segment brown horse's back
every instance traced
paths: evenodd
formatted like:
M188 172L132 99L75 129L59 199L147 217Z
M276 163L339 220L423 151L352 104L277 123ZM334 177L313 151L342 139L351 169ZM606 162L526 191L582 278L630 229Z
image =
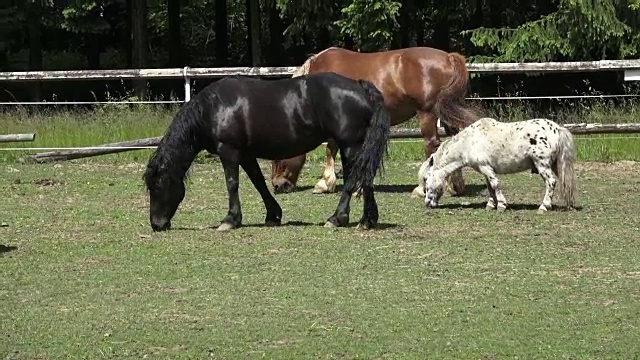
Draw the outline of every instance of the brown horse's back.
M464 90L460 93L453 96L465 96L468 76L464 57L458 54L427 47L417 47L372 53L361 53L334 47L321 52L309 60L309 73L322 72L335 72L347 77L365 79L370 81L382 92L385 99L385 104L392 114L392 126L401 123L412 117L418 110L431 111L435 105L440 92L446 90L447 86L455 81L460 82ZM463 69L457 68L461 58Z

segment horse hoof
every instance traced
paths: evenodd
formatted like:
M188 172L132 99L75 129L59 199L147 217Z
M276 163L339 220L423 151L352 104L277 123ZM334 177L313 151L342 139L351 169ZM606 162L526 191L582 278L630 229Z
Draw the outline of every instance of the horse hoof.
M281 222L279 221L266 221L265 224L265 226L270 227L276 227L281 225Z
M503 205L503 206L498 205L497 207L497 211L500 212L504 212L506 210L506 206Z
M374 228L374 224L371 224L367 222L362 222L364 223L359 223L356 227L356 229L361 230L370 230Z
M329 191L323 180L320 180L322 181L317 184L316 184L312 192L314 194L321 194Z
M546 209L540 208L537 210L538 215L539 214L544 214L548 211Z
M327 221L324 225L325 228L337 228L337 225L333 224L331 221Z
M495 207L490 205L486 205L485 209L488 210L492 211L495 210Z
M227 231L232 229L236 227L235 226L229 223L222 223L217 229L217 231Z

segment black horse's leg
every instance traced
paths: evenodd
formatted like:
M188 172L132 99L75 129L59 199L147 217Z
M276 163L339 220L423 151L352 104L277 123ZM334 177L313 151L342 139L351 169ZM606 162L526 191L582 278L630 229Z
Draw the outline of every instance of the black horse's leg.
M363 210L363 215L359 223L358 227L365 229L371 229L377 224L379 217L378 209L376 201L374 195L373 186L364 185L362 191L364 199Z
M240 164L261 196L266 208L266 212L265 224L268 226L276 226L281 224L282 210L277 202L268 189L262 172L256 158L252 157L243 157Z
M325 227L332 227L345 226L349 224L350 203L352 194L355 189L349 189L346 185L349 181L354 155L357 152L358 148L350 147L346 149L342 146L339 145L343 170L343 184L344 184L339 202L333 215L329 218L325 224Z
M239 186L239 172L240 154L238 150L227 145L219 144L217 151L224 169L225 179L229 198L228 213L218 228L219 231L224 231L239 227L242 222L242 217L240 201L238 192Z

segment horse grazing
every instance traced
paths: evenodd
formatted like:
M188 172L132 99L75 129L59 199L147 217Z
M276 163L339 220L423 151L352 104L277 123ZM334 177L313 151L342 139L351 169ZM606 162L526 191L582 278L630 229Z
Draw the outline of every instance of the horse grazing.
M383 94L385 105L391 114L391 126L405 122L415 115L419 121L421 132L424 138L426 159L431 153L431 147L426 146L429 142L438 144L437 120L440 119L448 133L452 134L480 118L464 102L468 84L468 74L465 57L457 53L449 53L433 48L417 47L370 53L359 53L336 47L332 47L309 57L292 77L321 72L333 72L355 79L365 79L373 83ZM296 185L299 173L307 156L302 154L296 157L272 162L272 184L276 193L292 191ZM325 169L321 178L314 188L313 193L333 192L336 186L335 159L337 151L336 142L330 139L327 144ZM453 187L449 189L452 194L462 194L464 190L464 182L461 172L455 172L451 177ZM424 197L424 189L419 183L413 192Z
M384 106L382 95L371 83L363 80L357 81L333 73L325 73L280 80L261 80L243 76L230 76L208 85L178 111L149 161L143 178L150 197L150 225L155 232L170 229L172 218L185 195L184 178L196 155L203 150L218 155L223 167L229 199L228 212L217 230L228 230L242 225L242 215L239 198L239 167L243 168L261 197L266 208L266 226L281 225L282 209L269 191L257 159L282 159L309 152L331 136L339 144L344 164L345 187L336 209L325 225L329 227L348 225L351 195L356 190L362 190L364 211L359 226L370 229L378 222L378 210L373 191L373 181L385 155L390 133L389 114Z
M534 119L510 123L499 122L490 118L482 118L453 137L443 142L437 150L422 165L418 174L426 189L425 201L426 207L436 207L443 192L443 183L446 176L456 170L468 166L485 176L489 194L489 199L485 208L489 210L505 211L507 203L495 174L508 174L530 170L534 173L539 173L546 184L546 191L538 212L543 213L552 208L552 202L557 180L567 208L573 208L576 183L574 171L575 152L573 136L569 130L547 119Z

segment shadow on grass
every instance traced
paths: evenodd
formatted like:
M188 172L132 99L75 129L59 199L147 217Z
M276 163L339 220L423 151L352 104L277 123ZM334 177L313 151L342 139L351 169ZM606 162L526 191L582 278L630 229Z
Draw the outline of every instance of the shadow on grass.
M2 254L7 253L18 249L17 248L16 246L8 246L0 244L0 254Z
M304 186L297 186L291 190L290 190L287 192L273 192L276 196L279 195L281 195L289 193L295 193L302 192L313 189L314 187L315 186L306 185Z
M263 223L251 224L243 224L237 229L246 228L268 228L291 227L324 227L325 222L319 222L315 223L300 221L290 221L284 223L279 226L268 226ZM217 225L213 226L203 227L172 227L170 231L192 231L215 230L217 227ZM383 230L398 227L398 224L383 223L379 223L371 230ZM354 228L358 226L358 222L351 222L347 225L342 227L335 228L337 229L344 228Z
M375 185L374 191L377 193L404 193L411 194L417 185L417 184L382 184L378 185ZM465 187L465 194L455 197L471 197L480 195L486 189L486 185L482 184L467 184ZM304 186L298 186L286 193L296 193L312 190L315 186L306 185ZM340 193L343 188L343 184L336 185L335 193ZM284 193L276 193L276 195L283 195Z
M485 210L486 203L487 202L479 202L481 203L461 204L457 203L441 204L434 210L443 209L453 210L454 209L480 209ZM541 204L527 203L514 203L512 204L508 204L506 211L537 211L540 205ZM563 206L554 205L551 212L563 212L568 210ZM581 211L584 207L578 206L573 210L568 211ZM487 211L498 211L496 210L486 210Z

